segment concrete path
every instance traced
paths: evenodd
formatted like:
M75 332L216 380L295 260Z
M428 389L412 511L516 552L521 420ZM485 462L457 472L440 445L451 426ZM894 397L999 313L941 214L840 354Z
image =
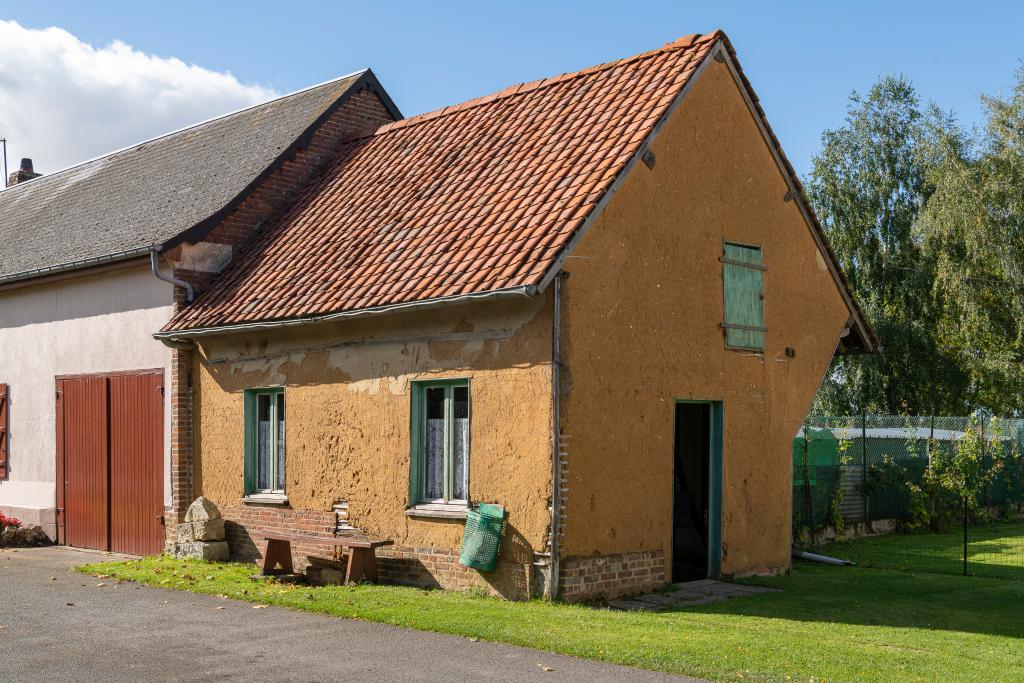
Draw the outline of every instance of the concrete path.
M457 681L535 680L546 681L661 681L686 679L514 647L376 624L272 608L254 610L249 603L125 583L96 587L99 580L69 571L72 566L104 559L104 555L62 548L0 550L0 681L118 681L384 681L440 680Z

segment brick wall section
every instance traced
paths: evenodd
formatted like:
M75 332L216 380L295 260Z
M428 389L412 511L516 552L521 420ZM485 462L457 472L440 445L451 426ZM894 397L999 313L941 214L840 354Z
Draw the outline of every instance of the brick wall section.
M169 398L171 405L171 469L170 476L171 506L165 509L165 533L169 543L175 541L175 527L183 518L186 510L193 499L193 393L191 384L192 352L185 349L171 349L170 377L166 378L165 393ZM184 304L185 292L180 288L175 288L175 312Z
M534 572L532 565L525 565L500 557L496 569L486 573L459 564L459 550L398 546L392 546L378 549L378 566L381 581L385 583L451 590L480 590L489 594L513 600L525 600L532 596L539 595L543 588L539 572Z
M354 136L368 133L393 120L385 106L376 93L367 88L354 94L331 115L310 138L304 147L298 149L265 179L233 210L203 237L203 241L231 245L236 251L242 247L257 233L282 215L289 207L292 200L335 158L342 143ZM197 294L217 275L175 267L174 276L187 281L195 287Z
M562 598L568 602L614 599L618 597L653 591L666 584L665 562L664 551L657 550L602 556L563 558L561 562Z
M460 565L458 550L421 547L389 546L377 550L379 576L383 583L452 590L481 590L493 595L519 600L526 599L541 589L539 576L532 567L501 558L494 572L483 573ZM226 538L234 561L261 561L267 544L260 534L267 531L303 534L308 536L330 538L334 536L337 523L337 513L294 509L286 507L237 503L220 507L225 520ZM307 570L310 558L335 559L335 549L330 546L292 542L292 559L296 571Z
M254 233L270 223L288 208L292 199L335 157L341 144L354 136L368 133L393 120L378 96L372 91L364 90L352 95L312 136L305 147L298 149L292 158L286 160L227 216L205 236L204 241L230 245L237 247L246 243ZM183 271L182 276L190 276L190 271Z
M262 559L266 543L259 533L269 531L283 533L290 533L329 538L333 537L337 518L333 511L324 512L293 509L287 506L261 505L239 503L219 508L225 520L226 538L230 548L232 561L256 561ZM308 565L307 556L330 558L334 557L334 547L311 544L292 543L293 562L297 571L302 571Z

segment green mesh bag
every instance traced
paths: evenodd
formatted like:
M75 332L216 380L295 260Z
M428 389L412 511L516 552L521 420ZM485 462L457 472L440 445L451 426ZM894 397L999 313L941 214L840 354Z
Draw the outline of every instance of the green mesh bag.
M460 556L460 564L482 571L493 571L496 566L501 538L505 522L505 510L501 505L481 504L474 509L468 510Z

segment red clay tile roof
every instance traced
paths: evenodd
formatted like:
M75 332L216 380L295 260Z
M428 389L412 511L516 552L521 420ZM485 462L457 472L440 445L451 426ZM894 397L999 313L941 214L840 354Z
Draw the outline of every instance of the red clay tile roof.
M569 241L665 113L721 33L702 36L687 36L658 50L549 79L518 85L488 96L383 126L370 136L349 141L333 166L299 196L288 213L259 236L197 300L178 314L163 330L183 330L310 317L539 285Z
M724 32L686 36L655 51L544 80L514 86L488 96L383 126L370 136L348 142L334 165L300 195L287 214L252 243L204 293L169 322L163 333L317 318L507 291L533 291L546 280L575 235L640 148L719 39L731 58L735 55ZM736 70L796 192L813 232L831 262L836 280L848 303L859 348L871 350L878 344L856 303L821 228L802 195L799 179L782 152L739 65Z

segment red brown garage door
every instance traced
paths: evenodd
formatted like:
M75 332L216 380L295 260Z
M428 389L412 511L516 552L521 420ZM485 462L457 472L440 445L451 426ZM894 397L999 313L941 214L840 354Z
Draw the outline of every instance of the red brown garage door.
M156 371L97 376L62 378L57 379L57 452L58 484L59 539L68 545L141 555L158 554L163 546L163 372Z

